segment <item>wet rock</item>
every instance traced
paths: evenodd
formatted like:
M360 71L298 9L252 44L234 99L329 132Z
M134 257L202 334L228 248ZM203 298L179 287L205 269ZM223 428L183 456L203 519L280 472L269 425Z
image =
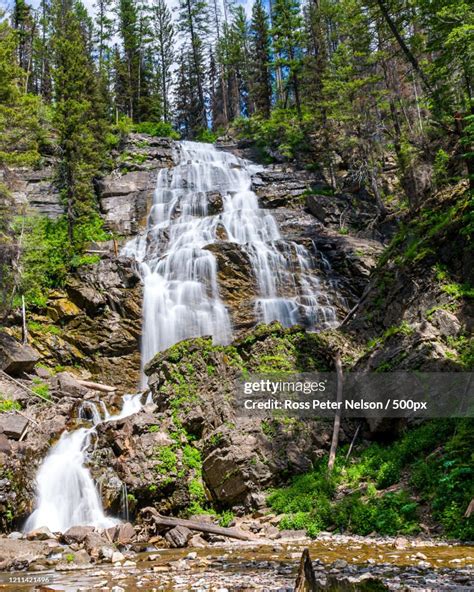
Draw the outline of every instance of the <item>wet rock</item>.
M248 255L237 243L228 242L221 240L205 247L205 249L210 251L216 256L220 294L224 302L228 306L231 313L234 329L237 333L254 325L256 320L254 310L255 306L254 301L257 294L257 288L256 281Z
M0 332L0 369L13 376L32 371L39 358L38 354L30 345L23 344L7 333Z
M217 192L207 192L206 196L208 204L208 215L215 215L221 213L223 209L223 199L221 193Z
M192 531L187 528L183 526L177 526L169 530L165 535L165 540L169 543L171 547L178 548L187 546L188 541L193 535Z

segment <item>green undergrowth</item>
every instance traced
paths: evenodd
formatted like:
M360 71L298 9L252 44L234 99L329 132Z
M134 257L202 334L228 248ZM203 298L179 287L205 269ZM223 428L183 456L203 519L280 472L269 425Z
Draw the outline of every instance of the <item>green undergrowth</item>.
M451 256L461 255L464 249L472 249L472 239L468 231L472 204L472 196L463 184L459 184L438 194L411 217L407 222L403 223L389 246L380 259L380 265L383 266L392 260L398 265L411 264L423 261L430 256L436 258L439 251L439 245L450 244L452 248Z
M373 443L356 451L349 461L345 462L345 450L341 448L332 475L327 472L327 459L322 459L311 473L295 477L289 486L271 491L267 500L273 511L284 514L280 529L305 529L310 536L315 536L320 531L334 526L339 530L364 535L374 532L385 535L412 534L419 532L421 523L428 519L440 524L446 536L467 540L474 540L474 517L466 518L464 514L474 494L474 421L466 420L434 420L406 431L398 441L386 445Z
M0 413L2 413L19 410L21 409L21 406L19 402L15 401L4 396L0 394Z

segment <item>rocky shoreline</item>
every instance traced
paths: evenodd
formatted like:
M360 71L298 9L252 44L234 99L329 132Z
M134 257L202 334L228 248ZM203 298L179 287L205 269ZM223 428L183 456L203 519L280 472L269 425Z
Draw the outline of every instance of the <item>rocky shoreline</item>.
M14 533L0 539L2 558L0 566L3 572L2 590L35 590L34 585L43 584L42 590L68 590L83 591L95 589L105 592L122 592L134 590L193 590L229 592L248 590L279 592L294 590L295 580L302 551L308 547L319 590L330 590L335 581L339 582L340 590L423 590L428 591L451 590L459 592L471 590L474 582L474 548L439 540L402 537L363 537L322 533L313 541L299 532L283 532L273 541L263 538L250 542L235 542L223 540L214 543L203 540L184 549L171 548L166 539L139 542L131 525L124 524L117 527L116 542L110 542L110 533L76 526L62 535L52 534L43 529L25 536ZM242 529L251 522L258 522L261 518L247 517L241 521Z

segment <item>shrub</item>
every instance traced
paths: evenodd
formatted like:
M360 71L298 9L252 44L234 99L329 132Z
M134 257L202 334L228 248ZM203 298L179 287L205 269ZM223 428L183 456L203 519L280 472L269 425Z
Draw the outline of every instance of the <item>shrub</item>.
M171 124L167 122L163 122L143 122L132 125L132 130L139 133L144 133L156 137L168 137L177 140L181 137L176 130L174 130Z

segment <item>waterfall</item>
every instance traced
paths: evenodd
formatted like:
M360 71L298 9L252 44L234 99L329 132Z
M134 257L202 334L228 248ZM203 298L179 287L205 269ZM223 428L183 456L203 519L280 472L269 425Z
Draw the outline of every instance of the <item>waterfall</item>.
M85 465L87 458L87 451L92 437L96 432L97 425L126 417L139 411L142 406L141 395L126 395L123 399L123 405L119 414L110 416L104 406L87 401L82 404L79 410L79 417L91 421L93 426L89 428L81 427L73 431L64 432L45 458L38 471L36 479L37 487L36 508L27 520L23 530L27 532L43 526L48 527L53 532L63 532L72 526L81 525L89 525L101 528L106 528L117 524L120 520L107 516L104 512L98 492L89 471Z
M264 322L279 321L286 327L299 323L311 330L325 328L336 324L335 310L315 271L314 257L303 245L282 240L275 218L270 212L259 207L257 197L251 189L251 175L261 168L209 144L183 141L178 146L174 168L159 170L153 204L149 214L146 232L127 243L123 250L124 255L133 257L139 262L144 286L142 346L142 365L146 364L155 354L186 338L210 335L217 344L228 344L233 337L229 313L220 297L215 256L205 247L222 240L237 243L248 254L259 295L255 302L256 317Z

